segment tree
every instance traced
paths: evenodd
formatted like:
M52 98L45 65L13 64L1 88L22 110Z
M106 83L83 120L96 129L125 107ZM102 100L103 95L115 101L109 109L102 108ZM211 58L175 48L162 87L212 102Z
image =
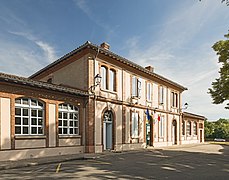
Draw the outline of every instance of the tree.
M218 63L221 63L222 65L219 71L219 73L220 77L215 80L217 81L212 82L212 88L209 88L209 92L211 95L214 104L220 104L229 100L229 32L228 34L224 36L228 39L226 40L221 40L215 43L212 48L218 53L215 54L219 55ZM229 109L229 104L228 102L225 108L228 109Z
M219 119L218 121L214 122L206 121L205 119L205 138L211 139L218 138L229 139L229 120L227 119Z

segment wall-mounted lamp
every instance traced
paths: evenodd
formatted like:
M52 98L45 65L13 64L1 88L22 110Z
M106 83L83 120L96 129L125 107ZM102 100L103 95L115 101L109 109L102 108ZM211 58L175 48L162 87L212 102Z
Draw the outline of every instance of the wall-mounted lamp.
M95 87L97 87L99 85L100 85L102 77L98 74L94 77L94 85L93 85L89 88L91 93L93 93L94 95Z
M181 107L180 112L182 112L182 110L186 110L188 107L188 103L186 102L182 108Z

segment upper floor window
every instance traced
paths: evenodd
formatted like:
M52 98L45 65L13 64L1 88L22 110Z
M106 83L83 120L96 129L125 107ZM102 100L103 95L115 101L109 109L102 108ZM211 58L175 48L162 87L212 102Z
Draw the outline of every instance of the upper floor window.
M174 92L172 92L171 95L172 107L178 107L178 94Z
M105 66L101 66L101 78L102 76L101 83L101 88L105 90L116 91L116 71L114 69L110 69Z
M58 109L59 111L58 119L59 123L58 122L59 134L62 135L79 135L79 109L76 107L72 105L68 104L60 104Z
M187 122L186 133L187 135L191 135L191 121L189 121Z
M132 96L137 97L139 97L140 99L141 95L141 79L134 76L132 78Z
M152 101L152 84L151 83L147 83L147 101Z
M159 104L162 105L164 104L164 88L165 87L161 86L159 88Z
M44 104L40 101L35 99L25 98L19 98L15 100L15 134L18 135L43 135L44 133Z
M111 69L109 71L109 90L111 91L115 91L116 79L115 74L115 70Z
M105 66L101 66L101 77L102 77L101 81L101 85L102 89L108 89L107 82L107 68Z
M138 136L138 132L139 126L138 128L139 124L139 116L137 112L132 112L132 124L131 122L132 126L132 129L131 127L132 132L132 136L133 138L137 138Z
M196 135L197 135L197 122L194 122L193 125L193 134Z

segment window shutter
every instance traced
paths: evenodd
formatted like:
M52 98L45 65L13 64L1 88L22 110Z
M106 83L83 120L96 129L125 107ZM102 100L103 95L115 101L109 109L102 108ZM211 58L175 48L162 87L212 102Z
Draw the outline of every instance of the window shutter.
M136 77L134 77L136 76L132 77L132 96L137 96L136 85L137 87L136 81Z
M141 92L142 86L141 88L142 80L140 79L141 78L137 79L137 88L138 94L137 94L140 99L141 97Z

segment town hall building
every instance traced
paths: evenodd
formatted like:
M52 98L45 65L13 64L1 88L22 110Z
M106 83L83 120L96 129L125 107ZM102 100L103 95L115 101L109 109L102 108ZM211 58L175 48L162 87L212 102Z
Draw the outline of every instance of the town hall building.
M140 148L169 146L204 142L204 123L205 117L184 111L187 107L184 106L182 100L182 94L187 88L177 83L154 72L154 68L151 66L143 67L135 63L112 52L108 43L102 43L100 46L87 42L27 78L3 73L0 73L0 154L1 160L11 160L58 155L84 153L100 153L106 151L126 151Z

